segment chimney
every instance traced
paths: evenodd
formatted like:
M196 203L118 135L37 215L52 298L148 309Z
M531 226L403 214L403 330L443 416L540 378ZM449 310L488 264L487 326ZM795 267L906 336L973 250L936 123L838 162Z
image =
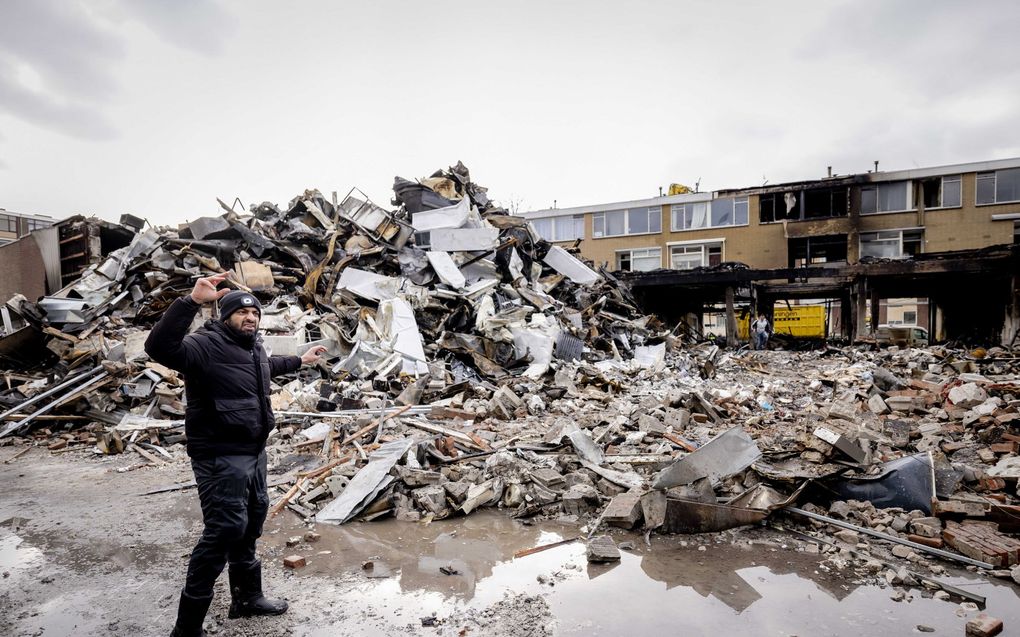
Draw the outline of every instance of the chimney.
M832 167L831 165L827 167L828 171L828 177L830 178L833 176L832 171Z
M663 190L661 186L659 186L659 197L662 197L663 195Z
M877 173L879 169L879 160L874 160L874 172L876 172Z
M553 208L554 209L558 208L557 207L557 200L554 199Z

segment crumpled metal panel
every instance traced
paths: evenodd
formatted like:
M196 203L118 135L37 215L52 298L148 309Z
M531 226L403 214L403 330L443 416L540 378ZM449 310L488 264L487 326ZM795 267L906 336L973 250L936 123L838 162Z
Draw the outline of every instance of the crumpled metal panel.
M383 444L369 456L369 461L353 478L338 498L324 507L316 516L315 521L339 525L349 520L368 505L393 479L389 472L401 458L416 442L411 437Z
M671 487L689 484L701 478L709 478L711 484L718 484L722 479L746 469L762 455L755 441L740 427L736 427L717 436L703 446L661 471L656 477L652 486L657 489L666 489Z

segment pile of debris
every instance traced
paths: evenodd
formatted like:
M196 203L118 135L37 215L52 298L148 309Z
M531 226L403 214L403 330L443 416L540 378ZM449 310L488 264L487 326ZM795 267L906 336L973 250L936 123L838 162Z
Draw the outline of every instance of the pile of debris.
M309 190L282 209L267 203L169 229L148 229L51 298L8 301L0 350L36 348L37 369L7 373L0 436L30 435L56 451L85 447L102 453L137 452L147 466L183 457L183 383L176 373L146 359L141 346L153 321L199 277L229 269L234 284L263 298L264 343L275 354L299 354L315 344L327 346L329 363L282 379L272 398L280 426L269 440L275 513L285 507L311 521L339 523L391 516L427 522L497 505L518 517L546 516L576 521L592 536L605 525L671 533L706 533L789 518L842 560L848 550L868 570L877 557L859 547L862 534L895 545L893 557L934 556L1000 571L1017 564L1020 399L1016 360L1010 352L852 347L806 352L727 352L710 343L682 342L652 316L642 316L625 286L605 271L597 272L564 249L541 240L527 222L496 207L461 164L415 183L397 178L393 213L353 191L339 201ZM613 559L613 541L605 535L591 542L592 559ZM842 544L818 537L818 529L832 533Z

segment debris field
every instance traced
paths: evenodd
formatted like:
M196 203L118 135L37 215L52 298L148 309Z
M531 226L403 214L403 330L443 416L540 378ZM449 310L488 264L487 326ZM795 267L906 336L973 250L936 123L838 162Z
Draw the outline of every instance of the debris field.
M314 526L390 517L421 524L495 506L518 519L549 518L575 523L592 562L619 560L613 527L656 533L712 533L745 526L779 527L835 566L864 578L883 579L906 596L914 588L980 606L984 598L940 580L949 562L1020 585L1020 395L1019 358L1007 349L885 348L867 344L799 352L734 350L696 341L640 310L623 281L578 259L575 250L543 241L525 220L498 207L461 163L417 181L396 178L392 212L354 190L342 199L307 190L282 208L268 202L191 221L176 228L139 228L130 244L107 255L58 293L33 301L17 295L3 306L0 363L7 369L0 393L0 445L46 446L53 453L134 454L133 470L185 461L183 379L147 358L141 345L163 310L201 277L229 270L229 283L262 299L261 339L269 354L299 354L316 345L327 347L326 361L278 380L272 399L278 425L268 441L273 516L286 509ZM968 634L995 634L1002 622L983 614ZM282 565L301 569L306 557L295 551ZM208 306L196 321L218 315ZM151 492L190 488L187 482ZM546 547L522 547L522 557Z

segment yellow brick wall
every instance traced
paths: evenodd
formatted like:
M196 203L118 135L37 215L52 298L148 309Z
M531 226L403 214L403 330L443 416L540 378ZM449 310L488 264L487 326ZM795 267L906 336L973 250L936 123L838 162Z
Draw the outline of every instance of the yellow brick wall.
M859 233L893 229L925 227L925 253L979 248L991 245L1012 243L1013 237L1013 221L991 221L992 214L1020 212L1020 203L979 206L975 205L976 173L965 173L962 177L962 207L953 209L919 210L899 213L860 215L828 219L779 223L759 224L759 197L754 195L749 196L749 226L712 228L675 232L671 231L671 205L662 205L662 232L657 234L635 235L596 239L592 238L593 213L584 214L585 239L581 243L581 254L597 264L607 263L611 269L615 267L617 251L622 250L659 247L661 251L661 267L669 267L669 244L673 242L688 242L724 240L723 260L743 262L753 268L782 268L788 266L788 238L838 234L848 234L848 261L856 262L859 251ZM914 202L920 201L919 181L914 180ZM855 186L852 195L855 207L859 204L860 196Z

